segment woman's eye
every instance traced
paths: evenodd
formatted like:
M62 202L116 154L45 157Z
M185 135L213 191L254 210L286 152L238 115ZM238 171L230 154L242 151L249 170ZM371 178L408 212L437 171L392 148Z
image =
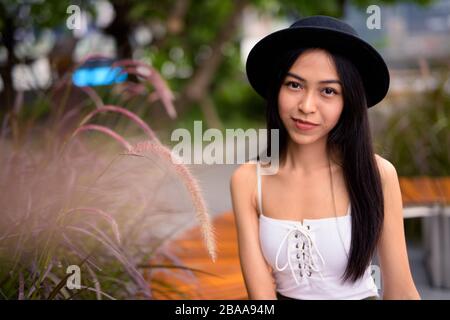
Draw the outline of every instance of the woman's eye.
M286 83L287 86L294 89L300 89L302 88L301 84L297 82L290 81Z
M332 88L326 88L322 91L324 91L326 95L333 95L337 94L337 91Z

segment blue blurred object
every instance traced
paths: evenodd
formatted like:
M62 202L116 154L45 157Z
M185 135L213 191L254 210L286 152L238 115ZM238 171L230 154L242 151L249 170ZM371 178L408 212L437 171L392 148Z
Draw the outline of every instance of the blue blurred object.
M96 86L109 85L124 82L127 78L127 73L123 72L123 67L113 67L111 66L114 61L115 60L103 58L95 58L87 61L77 69L73 72L72 79L73 83L77 86Z

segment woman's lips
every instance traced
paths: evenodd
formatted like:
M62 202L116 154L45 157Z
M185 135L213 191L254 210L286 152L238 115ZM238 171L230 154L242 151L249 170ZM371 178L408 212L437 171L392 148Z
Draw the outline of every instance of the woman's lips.
M304 131L313 129L317 127L318 125L319 124L315 124L303 121L300 119L298 119L292 118L294 122L296 127L301 130L305 130Z

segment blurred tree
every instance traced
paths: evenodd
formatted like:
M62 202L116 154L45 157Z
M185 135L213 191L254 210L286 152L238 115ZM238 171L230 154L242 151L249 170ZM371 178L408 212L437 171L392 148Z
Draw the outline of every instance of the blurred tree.
M36 1L12 0L0 0L0 50L4 50L5 54L5 58L3 62L0 61L0 75L2 79L3 88L0 94L0 117L7 115L13 123L16 116L13 108L16 95L12 75L13 69L15 65L19 64L31 65L38 58L32 52L28 52L19 58L17 54L17 46L27 38L31 38L36 39L42 31L48 28L55 30L57 29L66 35L66 40L71 37L73 40L72 32L66 28L66 20L69 15L66 10L70 5L79 3L83 1L64 0ZM50 54L49 58L56 57L54 54L55 50L59 51L58 54L71 61L64 64L72 64L70 52L76 41L64 41L65 49L57 45ZM85 5L86 9L92 10L92 5ZM72 47L67 47L68 43ZM51 67L58 67L54 65Z
M210 0L206 1L178 0L152 1L124 0L109 0L115 11L115 17L103 31L115 38L118 58L131 58L138 48L142 57L149 57L154 67L162 70L178 94L177 107L181 114L188 112L195 106L199 106L209 127L221 127L220 115L226 114L226 110L219 110L219 115L215 105L221 94L230 95L226 88L242 80L242 67L239 59L239 29L242 13L249 7L258 12L276 17L296 17L321 14L338 17L342 16L347 2L355 4L363 9L371 4L394 3L402 1L390 0L375 1L371 0L324 0L320 1L276 0ZM15 46L24 34L23 30L34 31L47 27L62 27L63 32L69 32L65 26L68 5L78 4L85 10L92 8L96 1L91 0L80 1L58 0L36 1L12 0L0 0L0 23L1 45L7 52L6 61L0 65L0 71L4 87L0 97L3 111L12 110L14 95L11 72L18 60L14 53ZM151 33L150 45L139 46L136 36L136 31L139 27L148 28ZM432 0L411 0L402 2L430 3ZM246 94L242 91L235 95L242 97L253 94L248 90ZM212 89L221 89L222 94ZM70 54L62 54L67 59ZM240 104L236 99L233 104Z
M351 1L341 0L306 1L290 0L281 1L275 0L239 0L225 1L213 0L205 1L173 0L162 3L144 3L136 1L133 5L129 5L129 21L147 22L150 27L155 31L155 38L148 49L148 54L153 64L164 72L164 68L173 69L174 65L181 69L186 67L192 71L189 77L171 78L171 84L176 86L175 90L178 94L178 109L182 114L196 105L200 107L209 127L221 127L221 122L215 106L216 98L212 89L222 82L232 86L235 81L239 81L242 70L237 58L240 54L238 33L242 14L249 6L262 14L267 14L275 17L284 17L289 16L294 18L311 15L326 15L340 17L344 14L344 9L348 1L363 9L369 5L374 4L374 0L355 0ZM184 56L178 59L170 56L173 50L182 51ZM392 4L399 1L391 0L375 1L379 4L386 3ZM409 2L424 4L430 3L430 0L414 0ZM231 65L229 61L238 62ZM125 2L120 0L111 2Z

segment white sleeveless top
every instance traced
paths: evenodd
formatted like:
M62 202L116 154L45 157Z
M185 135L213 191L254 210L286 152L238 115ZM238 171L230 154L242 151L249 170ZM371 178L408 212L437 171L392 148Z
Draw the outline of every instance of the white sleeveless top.
M363 277L353 283L349 280L343 283L341 278L346 268L351 239L351 225L350 204L346 216L316 219L304 219L303 223L295 220L275 219L263 215L262 208L261 181L260 165L258 161L257 166L257 188L259 216L259 235L261 248L265 259L272 268L272 272L276 285L276 290L285 296L297 299L362 299L372 296L379 296L377 288L371 274L371 266L368 267Z

